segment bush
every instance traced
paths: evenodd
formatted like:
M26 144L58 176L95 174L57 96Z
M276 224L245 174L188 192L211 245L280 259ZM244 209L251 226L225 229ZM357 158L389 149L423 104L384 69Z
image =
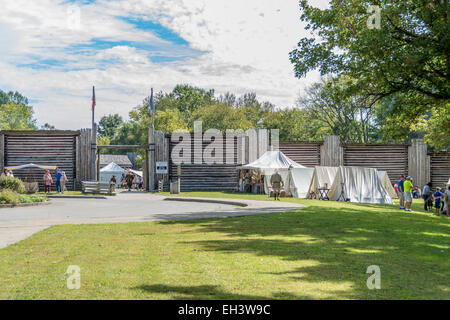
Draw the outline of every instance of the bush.
M18 195L13 191L9 189L3 189L0 193L0 203L5 204L12 204L16 205L20 203L20 199Z
M7 190L5 189L13 190L17 192L22 194L26 192L26 191L25 187L23 183L20 179L12 177L0 177L0 190Z
M30 195L24 195L16 193L16 192L9 189L3 189L0 193L0 205L3 204L8 204L17 205L23 203L27 203L44 202L48 200L46 197Z

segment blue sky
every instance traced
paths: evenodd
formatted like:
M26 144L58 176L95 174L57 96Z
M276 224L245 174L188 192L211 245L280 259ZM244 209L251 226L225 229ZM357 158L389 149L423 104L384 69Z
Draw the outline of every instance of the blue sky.
M218 94L229 92L239 95L249 92L256 92L260 99L268 100L280 107L289 107L294 105L300 91L319 76L313 73L305 79L296 79L287 55L306 32L299 19L300 13L297 0L285 0L281 3L273 0L216 0L128 0L66 1L44 0L3 0L0 15L0 90L17 90L28 97L33 104L39 124L48 122L60 129L77 129L90 126L89 105L92 85L96 85L97 105L97 121L103 114L118 113L126 117L129 111L143 100L152 87L157 91L171 91L176 84L186 83L207 89L214 88ZM320 0L323 6L327 0Z

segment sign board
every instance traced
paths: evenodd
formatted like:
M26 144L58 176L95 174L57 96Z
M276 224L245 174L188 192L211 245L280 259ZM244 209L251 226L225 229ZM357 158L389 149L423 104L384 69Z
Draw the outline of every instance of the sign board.
M168 174L168 162L156 162L156 174Z

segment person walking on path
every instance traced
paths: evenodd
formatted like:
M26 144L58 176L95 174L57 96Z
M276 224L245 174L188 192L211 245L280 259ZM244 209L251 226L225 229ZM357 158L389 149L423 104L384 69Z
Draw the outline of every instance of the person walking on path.
M430 181L428 184L424 186L422 194L422 198L424 199L424 210L427 211L430 209L432 209L432 191L431 189L432 185Z
M56 171L56 184L57 192L60 193L61 193L61 182L62 174L60 169L58 168Z
M61 193L64 194L64 193L68 179L66 175L65 171L62 171L61 176L62 174L60 181L60 185Z
M274 196L275 200L279 200L280 202L280 195L281 187L285 186L284 185L281 175L278 172L278 170L275 170L275 173L271 176L270 183L274 191Z
M412 196L413 188L412 179L409 175L404 182L404 187L403 185L404 191L405 209L407 211L413 211L411 210L412 200L413 199Z
M49 195L51 190L51 185L53 182L51 175L49 170L46 170L44 176L43 175L44 187L44 193L46 193L46 191Z
M399 199L400 209L405 209L404 196L404 186L405 176L403 175L401 175L401 177L397 184L398 188L398 195Z
M433 195L433 199L435 202L435 206L434 204L435 210L436 217L440 215L441 205L441 201L443 197L443 193L441 192L441 188L437 186L436 191Z
M128 191L131 191L132 186L134 179L134 174L130 171L129 170L125 178L127 185Z

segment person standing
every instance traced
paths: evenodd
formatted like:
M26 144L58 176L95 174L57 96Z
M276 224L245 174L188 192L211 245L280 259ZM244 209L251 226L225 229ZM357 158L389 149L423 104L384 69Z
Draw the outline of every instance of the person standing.
M60 184L61 193L64 194L64 192L66 188L66 184L68 180L67 176L66 175L65 171L62 171L61 175Z
M441 199L442 201L443 194L440 187L438 187L437 186L436 191L433 195L433 199L435 202L435 206L434 204L435 209L435 213L438 217L440 215L441 203Z
M409 175L404 182L404 187L403 185L404 191L405 209L407 211L413 211L411 210L412 200L413 199L412 196L413 188L412 179Z
M397 184L398 188L398 195L399 199L400 209L405 209L404 196L404 186L405 176L403 175L401 175L401 177Z
M446 189L443 196L444 200L444 206L443 213L446 212L444 213L448 216L446 217L450 217L450 184L447 189L447 191Z
M125 178L126 180L128 191L131 191L132 185L133 184L134 176L132 172L130 171L129 170Z
M424 186L422 193L422 197L424 200L424 210L427 211L432 208L432 191L431 189L432 185L430 181L428 184Z
M270 183L274 191L274 196L275 200L279 200L280 202L280 197L281 187L285 186L284 185L281 175L278 172L278 170L275 170L275 173L271 176Z
M60 169L58 168L56 171L56 188L58 193L61 193L61 182L62 174Z
M8 174L8 169L4 169L0 177L7 177L9 173Z
M51 185L53 182L51 175L49 170L46 170L44 176L43 175L44 187L44 194L46 191L49 195L51 190Z

